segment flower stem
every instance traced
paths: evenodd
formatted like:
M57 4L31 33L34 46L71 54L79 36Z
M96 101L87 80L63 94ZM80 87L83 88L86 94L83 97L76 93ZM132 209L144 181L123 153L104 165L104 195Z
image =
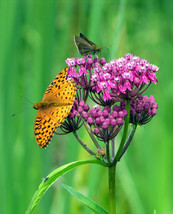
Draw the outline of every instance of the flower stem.
M90 149L88 148L86 144L82 141L76 132L74 131L73 133L76 138L78 141L86 151L92 155L96 155L96 153L95 153Z
M128 129L129 122L130 112L130 99L128 100L126 100L126 109L128 113L128 114L125 119L125 122L124 126L123 135L121 140L120 145L114 160L113 163L113 165L117 163L121 155L124 145L126 141Z
M109 214L116 214L116 208L115 193L115 179L116 165L111 165L113 166L109 166L108 169L109 185Z
M121 154L118 160L119 162L122 156L123 156L130 144L134 136L137 126L138 125L134 125L130 134L127 141L126 140L126 144L125 144Z
M115 140L113 138L111 141L111 146L112 156L112 160L114 158L115 154Z
M101 150L101 147L94 137L94 136L90 130L86 122L85 123L85 119L84 121L83 119L84 125L87 131L90 136L96 147L96 148L100 148Z
M106 154L108 166L112 165L111 164L110 155L109 145L109 142L110 141L106 142Z

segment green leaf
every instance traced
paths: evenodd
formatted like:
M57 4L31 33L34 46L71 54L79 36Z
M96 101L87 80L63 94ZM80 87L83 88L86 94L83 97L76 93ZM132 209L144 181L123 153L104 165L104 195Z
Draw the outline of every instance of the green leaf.
M95 213L98 214L109 214L108 211L107 211L103 208L100 206L95 202L82 194L71 187L67 185L63 185L63 186L70 194L81 202L85 205L91 210Z
M36 191L34 195L26 212L26 214L28 214L32 213L34 209L37 205L45 193L48 189L57 179L71 170L76 167L81 165L88 164L98 164L104 166L106 165L102 162L98 160L86 160L84 161L78 161L72 162L68 164L66 164L56 169L52 172L43 180L39 186L38 190Z

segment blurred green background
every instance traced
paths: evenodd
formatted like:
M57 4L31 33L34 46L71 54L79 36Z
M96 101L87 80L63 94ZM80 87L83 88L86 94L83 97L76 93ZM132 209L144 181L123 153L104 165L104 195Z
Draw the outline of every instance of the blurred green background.
M154 95L159 106L157 116L146 126L138 127L135 137L126 154L117 167L117 214L151 214L156 210L158 214L173 214L173 118L171 114L173 103L173 55L173 0L167 0L125 0L120 1L112 0L42 0L0 0L0 90L2 101L0 108L1 117L0 122L0 192L1 213L7 214L16 213L20 214L24 213L33 195L42 179L54 169L64 164L72 161L89 159L90 157L76 141L72 134L65 136L55 136L47 149L43 150L37 146L34 137L33 128L36 112L28 102L19 96L21 94L34 103L40 101L48 85L59 71L65 67L65 59L69 57L75 57L79 56L73 41L73 36L81 32L98 45L111 47L104 49L101 56L109 60L117 57L121 57L128 52L146 59L151 63L161 67L157 75L159 82L155 87L154 83L145 94ZM72 171L57 182L45 195L35 212L39 214L70 214L91 213L88 209L83 207L79 202L74 199L61 187L61 182L70 185L94 200L108 210L108 199L107 170L97 166L85 166ZM85 131L80 131L81 138L90 145L91 143ZM23 111L14 117L10 115L21 111Z

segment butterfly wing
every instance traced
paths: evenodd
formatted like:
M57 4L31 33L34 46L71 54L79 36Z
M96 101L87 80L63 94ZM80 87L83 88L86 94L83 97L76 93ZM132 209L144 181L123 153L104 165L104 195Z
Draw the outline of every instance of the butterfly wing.
M46 101L52 101L52 99L54 99L55 94L59 93L57 92L60 91L65 87L66 87L68 83L67 84L66 77L68 69L69 68L66 68L62 70L54 79L50 84L46 90L42 100L43 102Z
M48 145L52 138L57 127L59 127L64 121L68 115L71 109L71 106L61 106L59 107L51 107L45 110L42 109L38 110L35 121L34 128L35 139L37 143L40 147L44 148Z
M76 46L81 55L86 56L90 54L93 50L94 49L93 45L88 42L88 41L83 38L82 38L79 36L75 36L74 39Z
M84 39L87 43L89 43L92 47L90 50L89 54L93 54L94 55L99 53L100 51L101 53L102 48L99 46L98 46L94 43L88 39L81 33L79 33L80 38ZM86 51L85 49L84 54Z
M83 39L88 43L93 46L96 46L96 44L91 41L87 38L81 33L79 33L79 37Z
M49 143L52 138L53 135L56 129L56 127L57 121L53 118L48 115L44 110L38 110L35 121L34 126L34 131L35 139L38 145L41 147L45 148Z
M36 141L39 146L45 148L49 143L57 127L59 127L64 121L70 112L71 109L74 102L75 97L76 93L76 89L75 84L73 80L66 80L66 77L68 68L66 68L61 71L55 78L51 83L47 89L43 97L41 104L37 113L34 125L34 132ZM46 102L44 103L51 103L45 107L42 103Z
M76 88L75 84L73 80L69 80L68 79L67 84L63 89L62 87L62 90L57 91L51 99L54 103L55 100L56 102L59 106L69 106L70 104L71 108L73 104L75 99L76 92Z
M47 102L64 104L68 104L69 99L71 105L74 101L74 100L76 93L76 87L74 81L69 79L70 80L66 80L66 79L68 68L65 68L57 75L48 87L43 97L42 102ZM67 100L66 98L67 96Z
M77 48L81 55L86 56L90 54L94 55L98 53L102 50L102 48L98 46L94 43L86 38L81 32L79 35L80 36L74 36L74 40Z

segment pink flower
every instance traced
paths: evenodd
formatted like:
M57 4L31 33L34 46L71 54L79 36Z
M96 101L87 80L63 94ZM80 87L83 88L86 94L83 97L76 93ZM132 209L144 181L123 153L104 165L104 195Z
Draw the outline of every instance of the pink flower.
M74 58L67 58L66 62L65 60L66 63L69 67L77 65L76 64L76 59Z
M80 76L84 74L86 74L87 76L88 73L85 67L81 66L79 70L79 74Z

